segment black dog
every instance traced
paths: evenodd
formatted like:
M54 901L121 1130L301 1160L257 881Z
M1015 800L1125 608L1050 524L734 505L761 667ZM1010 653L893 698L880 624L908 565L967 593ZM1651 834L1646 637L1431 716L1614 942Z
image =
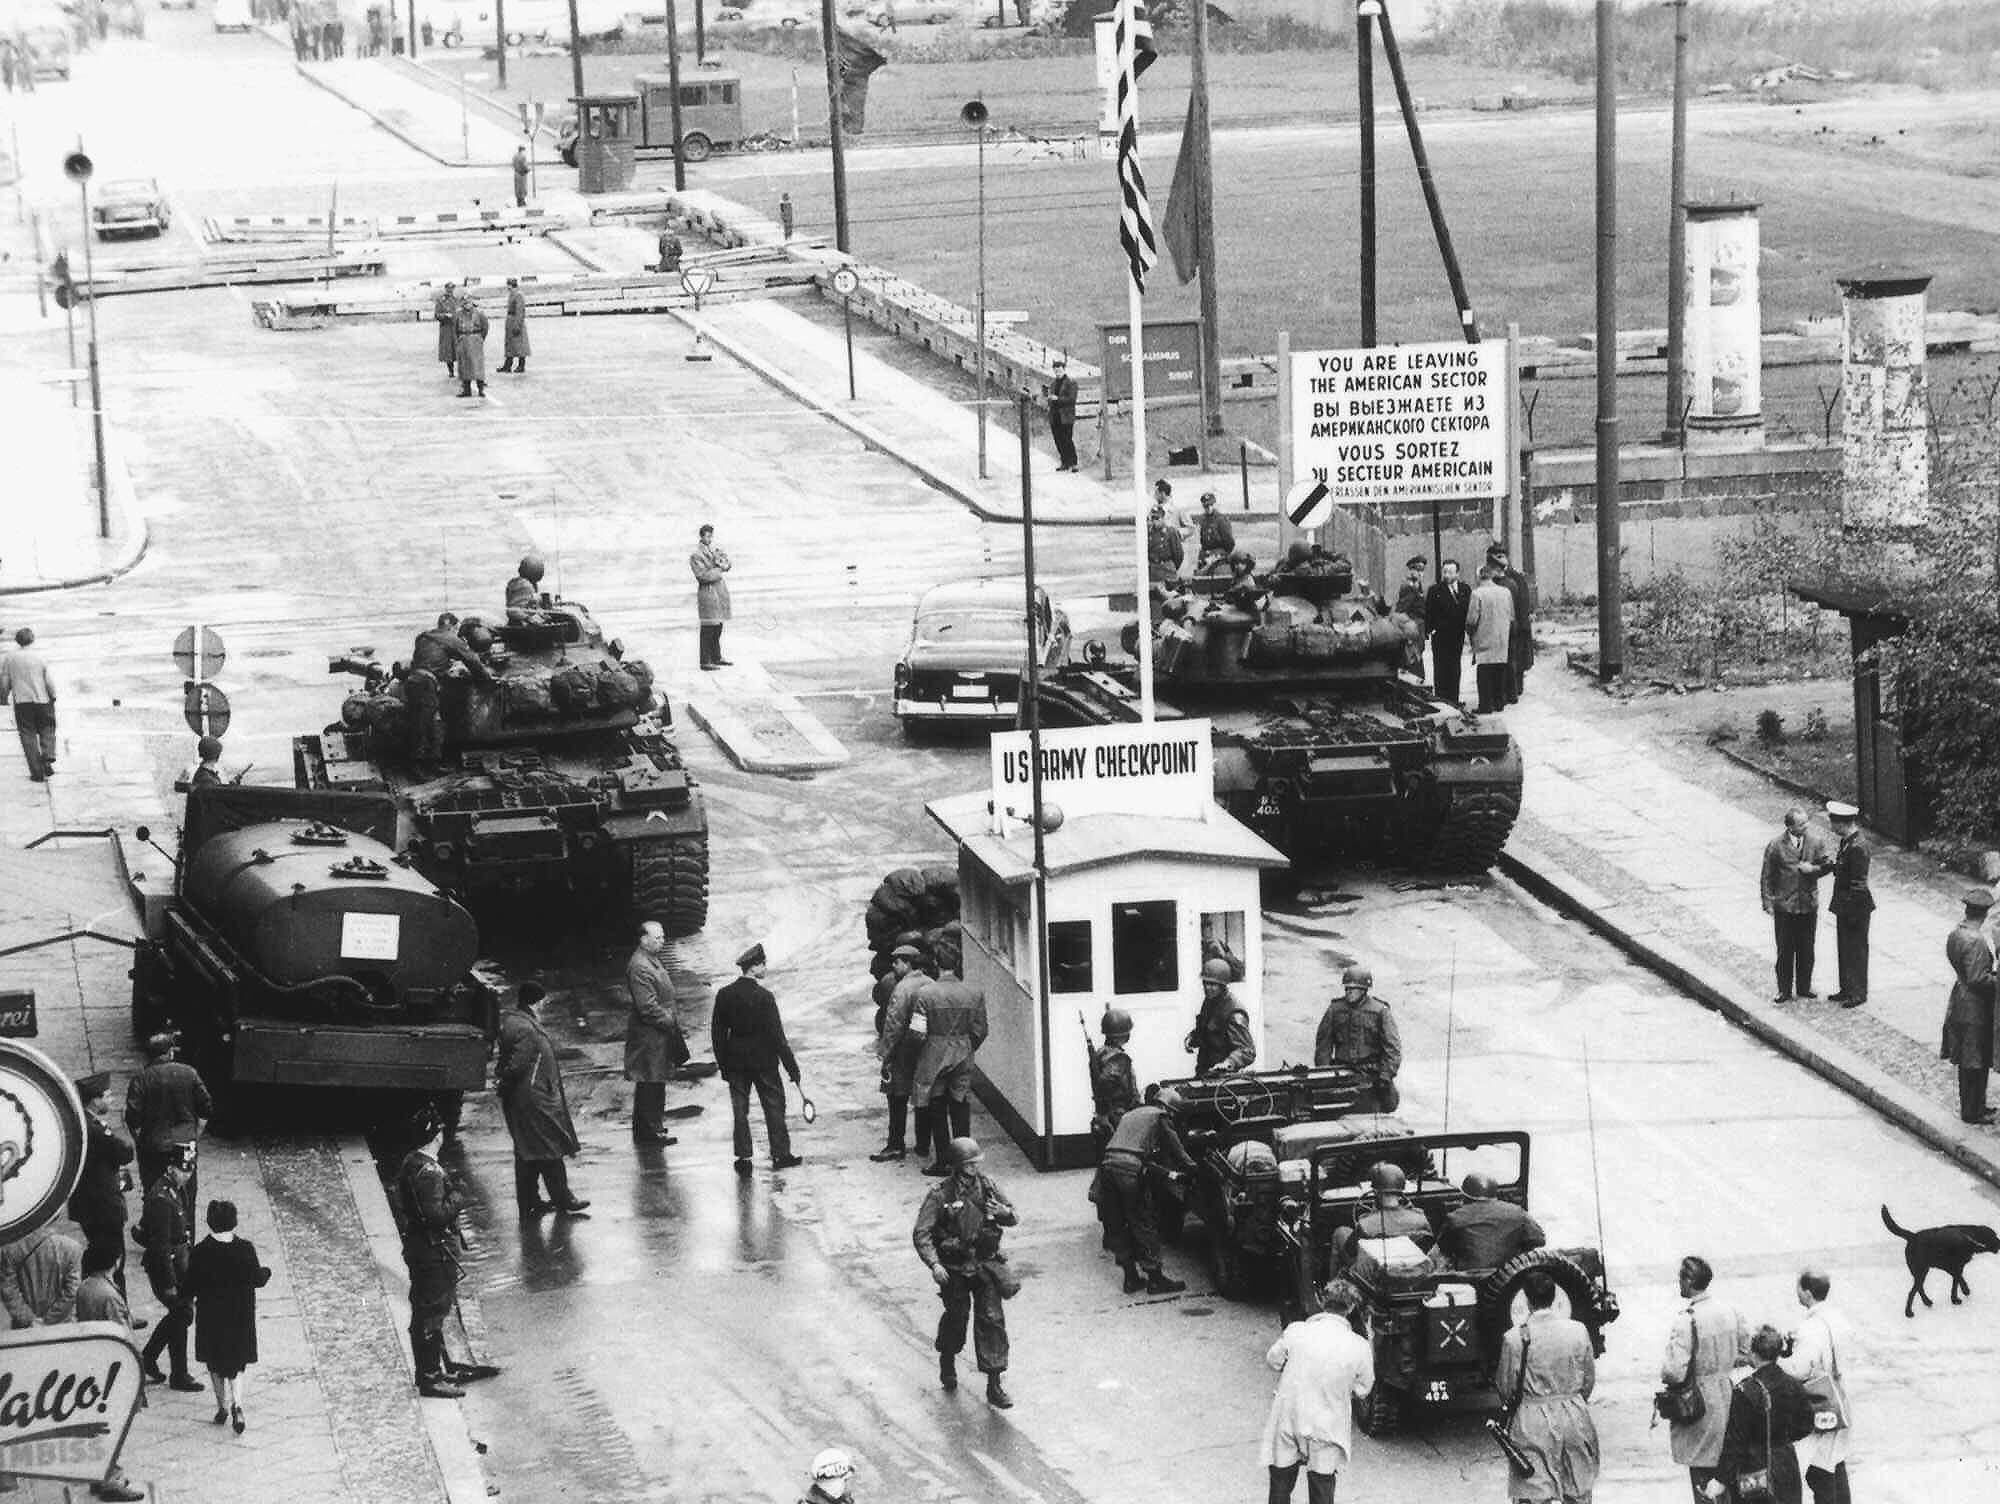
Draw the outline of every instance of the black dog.
M1906 1318L1914 1318L1914 1302L1920 1298L1927 1307L1934 1305L1924 1288L1928 1274L1934 1269L1945 1271L1952 1280L1950 1295L1952 1304L1962 1304L1961 1295L1971 1295L1963 1272L1972 1258L1981 1253L2000 1253L2000 1237L1991 1226L1972 1224L1948 1224L1912 1232L1897 1225L1885 1204L1881 1209L1882 1220L1890 1232L1905 1241L1905 1259L1913 1280L1905 1310Z

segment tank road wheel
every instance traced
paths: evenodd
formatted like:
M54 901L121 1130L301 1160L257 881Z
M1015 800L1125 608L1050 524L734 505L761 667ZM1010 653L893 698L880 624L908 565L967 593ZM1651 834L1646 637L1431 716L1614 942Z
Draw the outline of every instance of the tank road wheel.
M650 842L632 848L631 902L638 921L657 920L671 937L693 935L705 926L708 909L709 860L706 836L681 836L665 842Z
M1478 872L1488 870L1497 861L1520 811L1519 795L1498 789L1458 787L1445 796L1444 812L1419 860L1424 869L1448 872Z
M1363 1433L1372 1437L1385 1437L1394 1435L1400 1427L1403 1418L1404 1400L1401 1392L1377 1381L1368 1396L1354 1400L1355 1420Z

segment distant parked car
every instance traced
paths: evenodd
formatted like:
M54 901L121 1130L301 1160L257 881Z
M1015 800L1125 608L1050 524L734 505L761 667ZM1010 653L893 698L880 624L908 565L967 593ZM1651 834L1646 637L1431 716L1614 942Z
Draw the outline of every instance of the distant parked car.
M92 202L93 229L101 240L117 234L145 234L164 235L171 226L171 214L167 199L154 179L107 180L97 191Z
M917 726L961 724L1011 727L1019 711L1022 678L1029 664L1022 581L1002 578L949 583L933 587L921 597L915 610L910 639L894 671L893 711L907 731ZM1046 669L1066 660L1072 631L1067 616L1037 587L1034 653Z
M226 31L248 32L252 30L255 23L249 0L213 0L213 29L218 33Z
M21 38L28 67L34 79L52 78L66 80L71 76L71 38L66 30L50 25L27 30Z

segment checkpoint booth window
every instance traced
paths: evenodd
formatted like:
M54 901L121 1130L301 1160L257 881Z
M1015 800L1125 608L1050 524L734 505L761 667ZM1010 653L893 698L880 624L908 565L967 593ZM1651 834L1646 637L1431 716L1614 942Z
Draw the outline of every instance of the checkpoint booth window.
M634 94L596 94L576 98L578 129L576 152L580 191L587 193L616 192L630 186L636 165L638 95Z
M1115 1005L1134 1016L1130 1051L1141 1083L1188 1074L1193 1062L1182 1045L1200 1004L1199 971L1207 943L1218 939L1244 971L1230 990L1250 1015L1252 1034L1262 1048L1260 890L1262 870L1285 865L1285 857L1214 802L1207 722L1067 729L1043 733L1045 914L1038 913L1030 800L1023 784L1025 732L994 736L994 789L934 800L928 812L958 843L965 980L985 994L990 1033L975 1061L980 1099L1039 1169L1074 1167L1092 1162L1090 1074L1079 1013L1094 1040L1103 1009ZM1038 968L1044 919L1048 961L1047 1005L1043 1003Z

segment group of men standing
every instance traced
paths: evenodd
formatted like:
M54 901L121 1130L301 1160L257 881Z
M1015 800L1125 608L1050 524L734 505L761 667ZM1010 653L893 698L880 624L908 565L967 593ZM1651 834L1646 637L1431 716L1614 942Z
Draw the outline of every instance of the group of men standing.
M448 377L459 380L461 398L486 397L486 341L491 322L470 291L460 292L456 283L448 282L434 300L432 316L437 328L436 358L446 366ZM531 347L526 325L526 302L517 277L508 277L501 373L524 374Z
M1533 590L1526 576L1512 566L1505 544L1490 543L1476 586L1462 580L1457 560L1442 561L1439 582L1426 588L1423 582L1428 562L1420 555L1411 557L1393 609L1415 621L1431 652L1431 682L1439 700L1460 705L1462 666L1466 648L1471 647L1478 696L1477 709L1482 713L1494 713L1519 700L1535 656L1532 627Z
M1819 996L1812 988L1818 921L1818 881L1827 875L1834 879L1828 909L1835 916L1839 986L1829 1000L1851 1009L1868 1002L1869 927L1875 903L1869 884L1871 856L1859 830L1859 809L1852 804L1831 800L1824 807L1834 836L1831 843L1810 830L1805 809L1795 807L1786 813L1783 830L1765 848L1760 883L1762 907L1773 919L1778 1003Z

